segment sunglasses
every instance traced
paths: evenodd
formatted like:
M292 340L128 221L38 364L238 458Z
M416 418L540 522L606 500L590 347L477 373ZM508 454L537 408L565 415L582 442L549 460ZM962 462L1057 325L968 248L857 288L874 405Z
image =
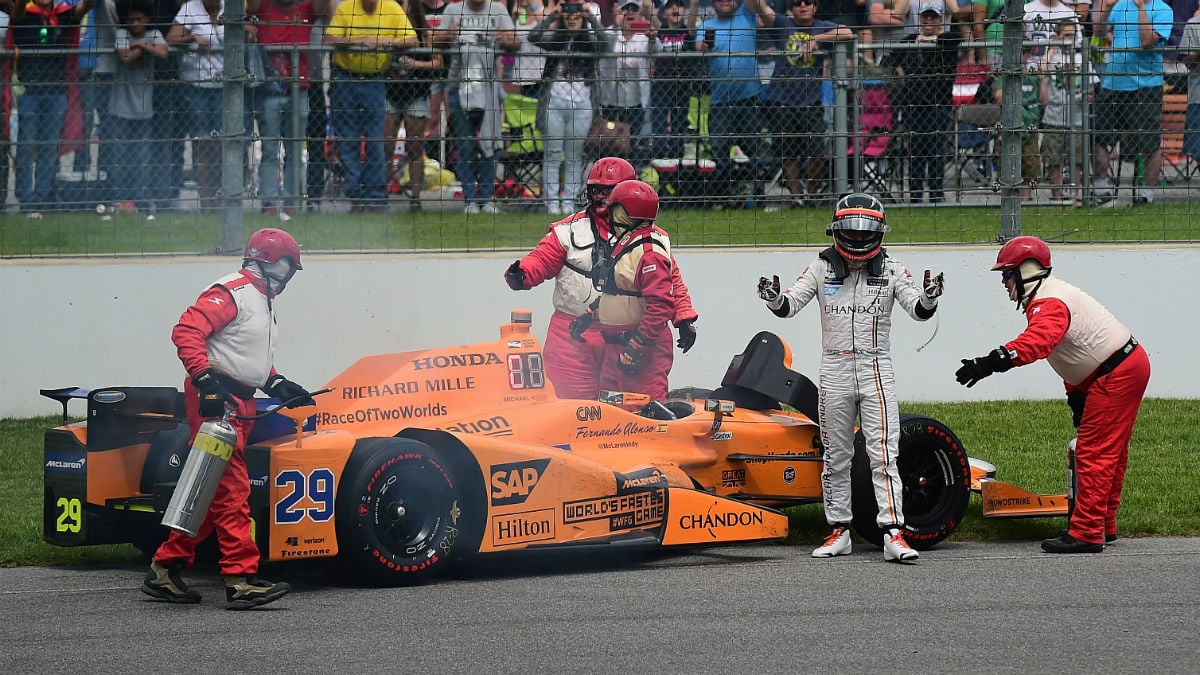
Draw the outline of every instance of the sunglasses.
M1010 270L1002 270L1002 281L1008 281L1012 279L1014 275L1014 270L1008 269Z
M814 6L817 2L814 0L795 0L791 3L793 7L797 7L806 5L810 6Z

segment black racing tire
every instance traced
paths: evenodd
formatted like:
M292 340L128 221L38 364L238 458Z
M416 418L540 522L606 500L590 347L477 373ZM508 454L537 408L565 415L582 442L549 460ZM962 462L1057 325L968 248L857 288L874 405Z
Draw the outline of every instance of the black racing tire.
M913 549L926 550L950 536L958 526L966 512L970 497L970 472L968 456L957 436L941 422L924 416L901 414L898 468L903 488L903 505L906 541ZM876 522L877 508L864 441L860 432L856 437L852 474L853 528L862 538L877 546L882 546L883 533Z
M445 570L451 561L477 552L486 512L483 478L469 452L458 453L470 460L457 461L447 452L411 438L371 438L358 441L341 476L335 508L340 561L348 578L373 585L396 586L420 584Z

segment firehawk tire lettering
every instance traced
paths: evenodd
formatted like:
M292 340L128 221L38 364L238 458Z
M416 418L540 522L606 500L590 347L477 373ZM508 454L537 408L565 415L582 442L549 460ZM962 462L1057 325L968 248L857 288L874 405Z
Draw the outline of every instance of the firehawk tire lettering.
M903 487L903 503L906 529L905 539L914 549L926 550L947 538L957 527L964 517L970 498L970 470L968 457L958 438L948 427L931 418L901 413L898 468ZM877 510L864 443L860 432L856 437L852 475L853 527L857 533L869 542L881 547L883 533L876 522Z
M375 438L359 440L344 470L336 501L336 522L342 562L350 574L382 585L407 585L423 582L444 569L452 558L475 552L456 550L466 528L478 531L471 539L481 536L483 514L482 489L477 480L468 482L468 471L456 465L445 451L412 439L400 438Z

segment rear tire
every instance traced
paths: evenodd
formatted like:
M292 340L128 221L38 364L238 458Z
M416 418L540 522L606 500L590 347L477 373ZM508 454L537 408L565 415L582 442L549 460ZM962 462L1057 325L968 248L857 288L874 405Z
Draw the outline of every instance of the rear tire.
M451 559L477 552L485 516L484 487L479 471L465 465L474 461L456 463L443 451L416 440L404 438L373 438L359 440L344 470L336 498L336 520L340 559L349 577L376 585L410 585L424 582L443 571Z
M905 521L905 539L912 548L919 550L929 549L952 534L964 516L970 499L970 476L969 459L958 438L950 429L938 421L924 416L901 414L900 419L900 433L898 467L903 489L903 509ZM876 521L878 513L864 441L860 432L856 437L852 476L853 527L861 537L877 546L883 546L883 533Z

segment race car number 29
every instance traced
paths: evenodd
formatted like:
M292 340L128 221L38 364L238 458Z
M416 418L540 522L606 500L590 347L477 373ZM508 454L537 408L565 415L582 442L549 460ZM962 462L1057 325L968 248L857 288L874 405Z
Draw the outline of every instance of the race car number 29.
M76 498L69 498L61 497L57 499L56 506L61 511L56 521L56 530L59 532L65 532L78 533L81 529L81 522L82 514L81 501Z

